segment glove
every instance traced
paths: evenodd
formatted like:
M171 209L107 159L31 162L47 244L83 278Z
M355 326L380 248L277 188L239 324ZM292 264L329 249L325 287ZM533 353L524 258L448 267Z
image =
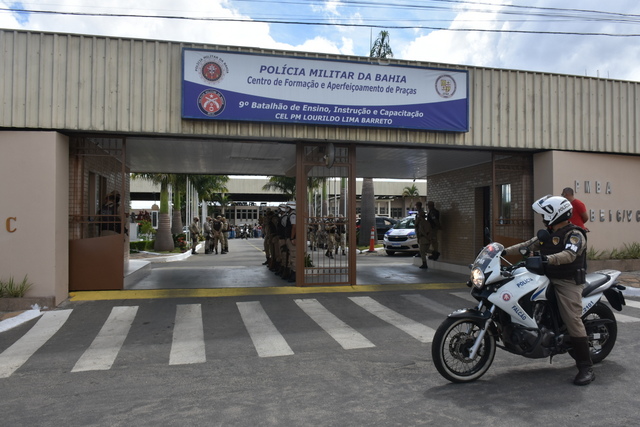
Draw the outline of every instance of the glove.
M543 264L547 264L549 263L548 258L546 255L540 255L540 257L542 261Z

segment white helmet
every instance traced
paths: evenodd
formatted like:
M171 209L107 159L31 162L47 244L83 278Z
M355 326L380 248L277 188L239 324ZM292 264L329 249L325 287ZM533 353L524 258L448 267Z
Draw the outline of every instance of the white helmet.
M553 196L547 195L533 203L532 208L535 212L542 215L544 223L548 226L552 226L571 218L573 209L571 203L566 198L559 196Z

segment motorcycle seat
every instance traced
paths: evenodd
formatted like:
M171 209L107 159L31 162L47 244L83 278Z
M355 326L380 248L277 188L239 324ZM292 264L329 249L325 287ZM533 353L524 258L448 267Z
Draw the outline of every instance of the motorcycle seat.
M586 277L584 289L581 296L585 297L588 296L591 292L607 282L610 278L608 275L600 273L587 273Z

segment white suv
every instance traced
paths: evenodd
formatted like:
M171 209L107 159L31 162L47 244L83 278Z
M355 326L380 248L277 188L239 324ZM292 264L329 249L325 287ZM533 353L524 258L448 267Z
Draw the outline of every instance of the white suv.
M419 247L417 237L415 230L415 216L408 216L398 222L389 230L385 234L383 240L385 250L388 255L392 255L396 252L419 252Z

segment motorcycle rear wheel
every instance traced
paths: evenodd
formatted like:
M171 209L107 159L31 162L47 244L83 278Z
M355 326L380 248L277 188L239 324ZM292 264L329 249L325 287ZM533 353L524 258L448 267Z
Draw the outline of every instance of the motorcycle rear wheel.
M432 345L432 358L437 370L443 377L452 382L457 383L471 382L479 378L486 373L493 361L496 349L495 338L489 332L484 335L481 346L473 359L468 357L475 340L484 324L481 320L470 318L447 318L436 331Z
M610 308L603 303L599 302L589 310L588 314L582 319L589 339L591 350L592 363L598 363L605 359L611 352L615 344L617 336L617 324L614 314ZM613 321L602 325L589 325L590 320L596 321L601 319L605 319Z

